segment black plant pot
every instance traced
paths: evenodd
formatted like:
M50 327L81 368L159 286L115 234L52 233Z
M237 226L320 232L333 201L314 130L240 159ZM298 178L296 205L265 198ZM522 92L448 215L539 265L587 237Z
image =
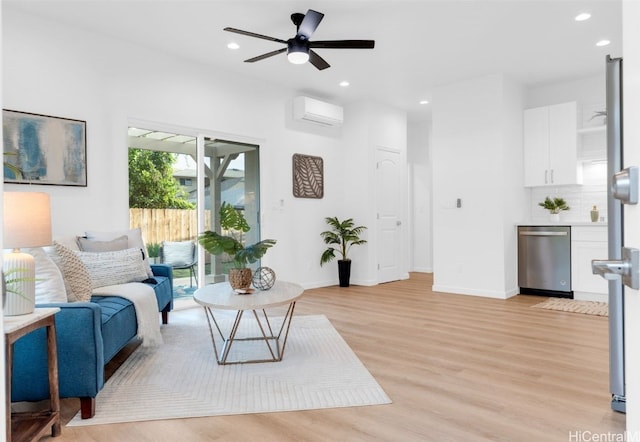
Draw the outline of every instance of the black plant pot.
M350 276L351 264L351 260L338 260L339 282L339 287L349 287Z

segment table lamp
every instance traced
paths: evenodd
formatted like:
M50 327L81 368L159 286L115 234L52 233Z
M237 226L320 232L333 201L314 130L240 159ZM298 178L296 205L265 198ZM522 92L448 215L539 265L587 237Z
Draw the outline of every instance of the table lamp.
M20 252L20 247L38 247L50 245L52 241L50 207L50 199L48 193L34 192L3 192L3 246L14 251L4 254L3 271L5 275L6 287L7 291L4 312L4 316L11 316L32 313L35 306L35 261L32 255Z

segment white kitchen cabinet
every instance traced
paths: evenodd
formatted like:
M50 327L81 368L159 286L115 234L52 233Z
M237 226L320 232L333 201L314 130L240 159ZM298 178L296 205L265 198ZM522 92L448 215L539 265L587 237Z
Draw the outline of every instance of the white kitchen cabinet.
M577 150L577 102L559 104L524 110L524 185L528 187L573 184L581 184L581 173L578 167Z
M572 289L574 292L574 299L588 300L607 301L608 293L608 284L606 280L600 276L592 274L591 265L592 259L607 259L608 254L607 237L607 227L603 225L595 226L572 226L571 231L571 258Z

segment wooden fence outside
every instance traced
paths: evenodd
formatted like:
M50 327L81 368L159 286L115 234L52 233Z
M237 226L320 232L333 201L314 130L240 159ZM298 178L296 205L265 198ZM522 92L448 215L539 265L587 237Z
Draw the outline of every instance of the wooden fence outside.
M175 241L196 240L199 233L197 229L197 210L166 209L152 209L130 208L130 228L141 228L143 238L147 244L159 244L163 241ZM210 210L205 211L205 230L210 230Z

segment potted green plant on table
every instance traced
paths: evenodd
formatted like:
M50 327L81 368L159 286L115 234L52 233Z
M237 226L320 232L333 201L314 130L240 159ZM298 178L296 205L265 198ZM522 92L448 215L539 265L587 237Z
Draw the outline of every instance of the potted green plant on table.
M229 282L233 289L244 289L250 286L252 279L252 271L246 266L255 262L263 256L269 248L276 244L276 240L266 239L252 245L244 245L243 235L249 231L250 227L243 215L228 203L223 202L219 211L221 228L229 234L224 235L211 231L206 231L198 236L198 241L205 250L213 255L220 255L225 253L232 259L233 268L229 269Z
M348 287L350 278L351 261L348 257L347 254L352 245L364 245L367 241L359 237L368 228L364 226L354 226L354 222L352 218L341 221L336 217L328 217L324 219L331 229L320 234L325 242L329 246L322 254L320 261L321 266L336 258L336 251L340 254L341 258L338 262L339 277L340 287Z
M548 195L543 202L537 204L550 212L552 221L559 222L559 215L561 211L571 210L563 198L555 197L552 200Z
M146 245L147 247L148 257L151 264L155 264L159 262L160 253L160 249L161 245L158 243L150 243Z

